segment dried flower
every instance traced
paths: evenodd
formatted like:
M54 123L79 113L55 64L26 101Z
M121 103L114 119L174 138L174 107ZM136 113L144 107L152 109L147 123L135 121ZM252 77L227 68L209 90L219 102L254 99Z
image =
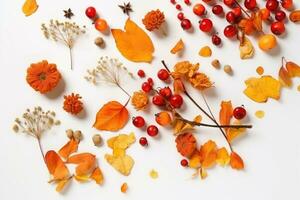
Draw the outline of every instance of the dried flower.
M69 19L71 19L74 15L71 9L70 8L66 10L63 10L64 14L64 18L65 17Z
M81 100L79 99L83 98L78 94L75 95L74 93L70 94L72 95L64 96L64 103L63 108L65 111L74 115L76 115L83 110L83 104Z
M174 69L174 72L172 74L174 78L181 77L192 77L194 74L199 68L199 63L193 64L188 61L183 61L176 63L173 69Z
M164 13L157 9L158 10L153 10L147 13L142 21L145 26L147 30L152 31L156 29L159 29L161 25L165 22L165 18Z
M134 93L131 100L132 104L135 108L136 110L140 110L145 109L145 108L148 104L148 95L143 91L136 91L138 92L134 92Z
M105 43L102 37L97 37L94 42L97 46L103 48L105 44Z
M193 87L198 88L196 89L202 90L212 87L213 84L212 83L209 78L206 74L197 72L197 73L194 74L189 80Z
M41 93L45 93L50 91L57 86L57 85L61 78L61 74L60 73L57 69L56 64L50 64L45 60L42 61L37 63L35 63L31 64L27 71L26 81L32 88Z
M74 45L76 38L80 35L85 33L85 26L81 27L74 22L73 23L69 22L60 22L57 20L53 20L51 19L49 24L47 27L44 23L41 25L41 29L44 35L47 39L51 39L56 42L60 42L62 43L69 48L70 60L71 65L71 69L73 68L72 63L72 49Z
M55 120L55 113L51 111L49 111L45 112L41 107L35 107L33 110L27 109L25 113L23 114L21 119L16 117L15 121L15 125L14 123L13 129L16 133L20 131L29 135L37 139L40 139L41 135L45 132L49 130L55 125L56 125L57 120Z
M118 7L122 9L123 13L129 16L129 13L132 12L133 12L132 7L130 3L130 2L126 3L123 3L123 5L118 5Z

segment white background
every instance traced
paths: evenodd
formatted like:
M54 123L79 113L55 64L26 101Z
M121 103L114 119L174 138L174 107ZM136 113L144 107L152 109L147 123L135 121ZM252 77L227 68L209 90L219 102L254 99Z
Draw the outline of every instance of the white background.
M23 1L0 0L0 56L1 76L0 81L1 93L0 122L1 126L0 141L0 200L15 199L150 199L214 199L233 200L242 199L246 200L261 199L265 200L300 199L299 189L300 179L300 161L299 110L300 93L295 89L300 83L299 79L294 81L294 87L290 89L283 89L280 101L271 100L265 104L257 104L246 97L242 92L245 87L244 80L251 76L257 76L255 70L258 65L265 67L265 73L276 76L280 66L281 56L299 63L300 26L288 22L286 35L278 39L280 48L269 54L261 52L257 47L255 39L251 38L257 50L254 59L243 61L239 58L238 42L227 40L222 36L224 44L222 48L213 47L213 58L201 58L197 55L199 48L210 43L210 38L197 28L197 18L193 16L190 8L183 5L186 14L193 22L195 30L192 34L182 30L176 17L177 11L167 0L132 0L133 12L130 17L142 27L141 21L146 12L158 8L165 12L167 23L167 37L154 33L149 33L156 48L155 58L151 64L132 63L123 58L116 48L111 35L103 35L96 31L84 13L86 7L92 5L96 7L101 17L105 18L111 27L122 28L126 19L117 5L124 1L106 0L62 0L58 1L38 0L40 6L36 13L26 18L21 11ZM161 67L160 60L164 58L170 67L179 60L188 59L194 62L200 62L202 71L208 74L215 83L215 87L206 94L213 111L218 114L220 100L231 100L236 105L245 104L249 115L247 122L253 124L254 128L245 136L234 143L235 150L243 157L245 164L245 171L236 171L229 168L216 167L208 171L207 180L190 179L194 171L180 167L181 156L177 153L173 136L170 130L160 128L160 139L149 139L150 146L146 149L141 147L138 142L128 149L128 153L135 159L135 165L130 176L124 177L112 168L104 159L104 154L112 151L105 145L99 148L94 147L91 140L92 134L99 133L106 139L118 133L100 132L92 128L96 112L108 99L123 102L127 99L118 89L104 85L96 87L89 84L83 78L86 70L96 65L97 60L104 55L118 58L134 73L141 68L145 70L146 74L155 78L156 87L164 85L154 76ZM79 152L89 151L96 154L105 177L105 182L102 187L92 183L80 184L74 181L63 195L56 193L54 186L47 183L49 176L41 158L36 141L23 135L14 134L11 127L16 116L20 116L26 108L30 108L39 104L46 109L55 110L62 123L59 127L53 129L41 140L45 149L59 149L67 140L64 131L69 128L82 130L85 137L80 146ZM77 40L74 49L74 71L69 70L68 50L64 46L45 39L40 30L40 24L52 18L64 20L62 9L71 8L75 15L74 19L77 23L87 25L87 34ZM25 79L26 71L29 64L45 59L56 64L63 75L65 86L62 90L51 95L41 95L28 86ZM72 92L81 93L87 113L80 118L73 117L62 110L63 96ZM202 129L196 131L199 144L210 138L216 141L219 146L226 145L218 130ZM209 64L214 58L218 58L222 64L231 64L234 70L234 75L230 77L221 70L215 70ZM170 54L169 50L180 37L185 41L186 49L181 58ZM143 80L124 79L124 87L131 92L136 91ZM183 114L191 118L199 113L187 99ZM137 139L146 132L138 130L129 123L120 133L136 132ZM106 49L100 49L92 43L97 36L102 36L106 42ZM218 30L221 34L226 21L212 16ZM140 113L146 117L149 124L154 122L153 115L158 110L153 107L149 113ZM159 179L153 180L147 175L152 168L159 172ZM260 109L266 112L266 117L260 121L253 114ZM129 186L128 194L120 193L120 185L126 181ZM193 92L193 96L204 106L199 93ZM131 115L136 114L135 110L130 106ZM297 0L296 6L300 9L300 4Z

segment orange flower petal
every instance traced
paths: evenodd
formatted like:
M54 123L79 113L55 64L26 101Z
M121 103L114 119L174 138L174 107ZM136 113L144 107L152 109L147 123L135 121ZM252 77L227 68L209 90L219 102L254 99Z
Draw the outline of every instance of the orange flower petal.
M67 159L67 163L75 164L79 164L78 165L76 168L76 175L81 176L87 175L87 174L91 173L95 166L96 162L96 160L95 155L94 155L90 153L82 153L71 156Z
M230 156L230 164L233 169L235 169L239 170L244 169L244 164L242 159L237 153L233 152L232 152Z
M45 156L45 162L46 164L50 174L52 175L55 180L60 180L67 179L69 175L69 171L65 164L64 163L56 152L52 150L51 150L47 152Z
M290 77L300 77L300 69L299 65L298 65L295 63L290 61L286 63L286 68Z
M100 168L98 167L96 167L92 173L90 177L91 179L95 180L96 183L100 185L103 184L103 180L104 180L103 174Z
M279 71L279 80L282 84L284 86L290 87L292 85L292 81L290 76L287 70L283 67L281 67Z
M183 50L184 48L184 44L181 38L176 44L170 51L172 54L175 54Z
M231 102L232 101L222 101L221 104L221 109L219 113L219 120L221 125L229 125L230 123L230 121L233 115L233 108Z
M78 148L78 143L73 137L71 140L60 149L58 153L59 153L59 155L65 159L67 159L70 155L71 154L75 152L77 152Z

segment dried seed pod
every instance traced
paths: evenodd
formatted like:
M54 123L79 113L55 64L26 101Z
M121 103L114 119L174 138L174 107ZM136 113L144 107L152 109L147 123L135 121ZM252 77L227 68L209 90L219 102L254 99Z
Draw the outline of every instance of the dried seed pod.
M66 134L69 139L73 138L73 134L74 134L72 129L68 129L67 131L66 129Z
M225 65L224 68L224 72L226 72L228 74L232 74L233 72L232 67L229 65Z
M97 37L94 42L96 46L97 45L99 47L103 48L105 43L104 42L103 38L101 37Z
M294 10L296 11L292 11L289 16L289 19L293 22L299 22L300 20L300 10Z
M220 63L218 59L214 59L211 63L211 64L214 68L219 69L220 67Z
M77 141L81 141L82 139L82 134L80 130L76 130L73 134L73 136Z
M17 133L19 130L19 126L16 124L14 124L12 130L13 128L13 131Z
M102 139L100 135L99 134L95 134L92 138L93 142L95 146L100 146L102 142Z

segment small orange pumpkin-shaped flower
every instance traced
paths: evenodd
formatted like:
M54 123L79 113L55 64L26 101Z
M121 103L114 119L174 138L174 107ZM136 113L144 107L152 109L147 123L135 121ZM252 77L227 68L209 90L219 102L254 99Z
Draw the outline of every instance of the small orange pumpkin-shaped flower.
M64 96L64 103L63 108L65 111L74 115L76 115L83 110L83 104L80 100L82 97L78 94L75 95L73 92L71 95Z
M211 82L209 78L206 74L197 72L197 73L194 74L189 80L193 87L198 89L200 90L204 90L209 88L212 87L213 83Z
M147 13L142 21L148 31L152 31L156 29L159 29L161 25L165 22L165 18L164 13L157 9L158 10L153 10Z
M56 66L56 64L49 64L48 61L44 60L43 61L36 63L31 64L27 71L26 81L34 90L38 91L43 94L48 92L50 91L57 86L61 78L61 75Z
M137 91L136 93L135 91L131 99L131 102L134 107L137 111L145 109L148 104L148 97L147 93L146 93L143 91Z
M192 133L183 133L185 134L178 135L175 141L176 143L177 151L183 156L189 158L191 157L196 149L196 139Z

